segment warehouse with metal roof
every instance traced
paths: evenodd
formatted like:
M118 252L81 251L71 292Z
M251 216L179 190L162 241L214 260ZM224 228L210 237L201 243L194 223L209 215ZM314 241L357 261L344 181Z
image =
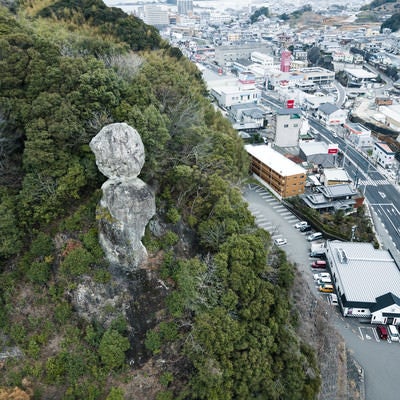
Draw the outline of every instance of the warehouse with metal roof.
M342 312L344 316L365 317L371 318L372 323L381 323L400 324L400 269L388 250L375 249L371 243L366 243L331 241L327 241L326 248L326 254L341 307Z

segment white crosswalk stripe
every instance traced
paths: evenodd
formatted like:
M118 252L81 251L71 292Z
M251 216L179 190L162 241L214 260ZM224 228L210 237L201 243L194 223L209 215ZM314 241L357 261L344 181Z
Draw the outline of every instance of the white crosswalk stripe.
M358 182L359 185L378 186L387 185L390 183L387 180L383 179L383 180L361 179Z

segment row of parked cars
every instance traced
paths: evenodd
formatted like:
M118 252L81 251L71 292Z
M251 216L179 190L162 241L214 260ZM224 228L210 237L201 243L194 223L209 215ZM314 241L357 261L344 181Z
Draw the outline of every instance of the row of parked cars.
M301 221L297 223L293 226L301 232L308 232L312 230L312 228L310 224L306 221ZM307 240L311 242L312 241L318 240L323 238L323 234L320 232L315 232L307 236Z
M332 283L331 276L328 272L321 272L313 275L315 280L319 286L319 291L323 293L328 293L332 296L331 300L331 304L337 304L337 298L334 292L334 287ZM300 221L293 226L301 232L306 232L312 230L311 225L306 221ZM310 266L314 269L326 269L327 265L325 260L320 259L313 262ZM323 234L320 232L314 232L307 236L307 241L311 242L323 239Z
M376 327L378 335L382 340L386 340L390 339L393 342L399 342L400 340L400 326L390 325L384 326L386 325L379 325Z
M314 279L318 285L319 287L319 291L323 293L327 293L334 294L334 285L333 287L331 276L329 272L320 272L322 273L317 273L313 274ZM322 260L316 260L318 261L314 261L311 265L312 268L326 268L326 261ZM336 299L335 303L337 303L337 297Z

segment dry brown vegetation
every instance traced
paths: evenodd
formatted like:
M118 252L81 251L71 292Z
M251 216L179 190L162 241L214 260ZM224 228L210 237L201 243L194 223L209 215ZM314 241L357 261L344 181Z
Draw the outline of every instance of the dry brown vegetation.
M334 328L331 319L334 311L324 299L315 297L311 291L304 277L299 274L295 279L293 297L297 311L299 315L299 334L301 338L315 349L322 380L320 395L319 399L324 400L333 399L338 400L352 398L360 398L358 393L359 387L353 380L351 385L348 378L348 364L346 346L344 341Z

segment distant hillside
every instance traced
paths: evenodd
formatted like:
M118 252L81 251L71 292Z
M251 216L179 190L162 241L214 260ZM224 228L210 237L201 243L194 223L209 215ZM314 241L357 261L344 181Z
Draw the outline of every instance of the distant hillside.
M381 31L386 28L390 29L393 32L397 32L400 28L400 13L395 13L397 14L394 14L381 25Z
M97 28L100 33L105 36L111 35L123 42L128 43L132 50L153 50L162 46L162 41L156 28L146 24L141 20L132 15L128 15L119 8L109 8L100 0L61 0L43 8L35 16L45 18L53 18L77 25L88 25Z
M372 2L368 4L361 7L360 10L373 10L387 4L392 3L397 3L397 0L373 0Z

